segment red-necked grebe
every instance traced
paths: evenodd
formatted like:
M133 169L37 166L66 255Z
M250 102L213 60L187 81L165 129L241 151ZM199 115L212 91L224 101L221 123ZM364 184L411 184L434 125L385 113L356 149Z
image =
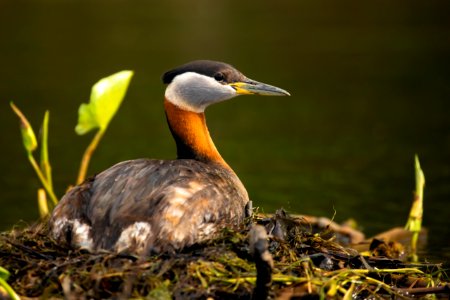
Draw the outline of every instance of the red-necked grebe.
M101 250L123 251L142 254L180 249L213 237L224 226L236 226L245 218L245 207L249 201L247 192L240 180L216 149L206 126L204 111L207 106L244 94L271 95L289 95L289 93L276 87L250 80L232 66L224 63L204 60L188 63L165 73L162 79L167 86L164 103L167 121L177 147L177 160L140 159L121 162L69 190L53 211L50 221L50 233L57 241L78 248L83 248L93 252Z

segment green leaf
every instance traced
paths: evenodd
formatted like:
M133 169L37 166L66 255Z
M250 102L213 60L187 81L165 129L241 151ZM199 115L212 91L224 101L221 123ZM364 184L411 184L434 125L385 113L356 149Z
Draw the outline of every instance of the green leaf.
M41 129L42 134L41 135L41 156L40 167L43 172L44 175L50 186L51 187L53 188L52 182L51 167L49 160L48 149L48 129L49 117L49 113L48 109L45 113L44 118Z
M20 298L18 294L14 291L4 278L0 277L0 287L3 288L6 293L9 297L8 299L16 300L20 300Z
M406 226L406 229L413 232L420 232L423 214L423 200L424 194L425 178L423 170L421 168L419 159L416 153L414 162L416 183L416 188L414 192L414 197L409 216Z
M415 193L417 197L423 201L423 194L425 183L425 178L423 170L421 168L419 158L417 154L415 154L415 172L416 184L416 188Z
M102 79L95 84L92 88L89 104L82 103L78 113L79 119L75 130L77 134L82 135L98 127L102 132L106 129L109 123L117 111L125 95L131 79L133 75L133 71L122 71Z
M39 212L40 216L42 219L48 216L49 214L48 202L47 199L45 189L41 188L39 189L38 190L38 197L37 199Z
M37 147L38 146L36 137L32 128L28 121L21 111L18 109L19 108L12 103L14 102L10 102L10 105L12 109L19 118L20 120L20 125L23 143L24 146L27 152L30 153L34 151Z
M0 278L3 278L4 280L8 280L9 276L10 276L10 272L4 268L0 266Z

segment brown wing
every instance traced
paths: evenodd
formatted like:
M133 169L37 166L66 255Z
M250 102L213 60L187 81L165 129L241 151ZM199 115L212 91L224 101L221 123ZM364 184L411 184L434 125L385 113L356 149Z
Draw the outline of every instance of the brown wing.
M175 160L169 161L141 159L122 162L108 169L82 184L70 190L63 198L55 210L50 221L51 230L58 240L80 247L84 247L91 250L105 249L119 251L127 249L134 252L141 252L150 250L161 251L181 248L212 236L224 225L235 225L243 219L245 206L248 201L247 193L236 175L227 169L215 164L208 164L193 160Z

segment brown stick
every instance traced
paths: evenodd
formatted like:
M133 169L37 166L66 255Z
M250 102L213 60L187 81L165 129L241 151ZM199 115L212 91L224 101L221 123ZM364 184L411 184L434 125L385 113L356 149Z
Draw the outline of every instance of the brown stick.
M450 284L448 284L441 286L437 287L421 288L412 288L396 289L399 291L413 295L435 294L438 293L445 293L450 295Z
M273 261L272 256L268 250L268 246L267 235L266 231L264 227L260 225L254 225L250 232L250 250L254 257L257 272L257 276L256 285L253 291L252 299L267 299L269 294L270 287L272 282L272 277Z

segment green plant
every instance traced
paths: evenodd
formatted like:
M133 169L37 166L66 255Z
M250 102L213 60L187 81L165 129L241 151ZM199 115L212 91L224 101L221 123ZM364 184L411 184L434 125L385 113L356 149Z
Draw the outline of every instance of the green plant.
M41 162L40 167L32 154L38 148L38 143L32 127L25 116L13 102L9 104L19 118L21 125L21 131L23 144L29 161L34 169L44 188L50 197L53 206L57 205L58 201L53 189L51 177L51 169L48 157L48 149L47 145L49 112L47 110L44 117L41 143L42 141L41 154ZM47 212L48 213L47 201L43 202L41 197L38 199L40 214Z
M417 261L417 257L416 252L418 237L421 230L422 219L423 213L423 198L425 182L425 178L424 173L421 168L419 159L417 153L415 156L415 172L416 188L415 188L413 201L409 216L406 224L405 229L413 233L411 240L411 258L413 261Z
M4 290L10 298L10 299L15 300L20 300L20 298L17 294L11 287L7 282L8 279L10 275L9 271L5 269L2 267L0 267L0 289L3 288Z
M84 153L81 164L76 184L81 183L85 178L90 160L94 152L106 130L111 120L116 113L125 95L131 79L133 75L133 71L121 71L100 80L92 87L89 104L84 103L79 107L78 116L78 123L75 129L76 133L80 135L86 134L93 129L98 128L98 131ZM41 217L44 217L49 214L49 207L46 194L48 194L51 200L52 209L59 202L54 192L52 180L51 167L48 152L48 134L49 114L46 110L42 126L40 157L40 163L39 165L32 154L38 147L38 143L33 129L25 116L14 103L10 103L12 109L19 118L21 127L22 140L29 160L44 188L38 190L38 205Z
M109 123L117 111L126 93L130 81L133 75L133 71L122 71L102 79L95 84L92 88L89 104L81 104L79 111L79 116L78 123L75 130L78 135L83 135L94 129L98 128L98 131L84 153L81 163L76 184L81 184L85 178L90 160L93 153L104 134L107 128Z

